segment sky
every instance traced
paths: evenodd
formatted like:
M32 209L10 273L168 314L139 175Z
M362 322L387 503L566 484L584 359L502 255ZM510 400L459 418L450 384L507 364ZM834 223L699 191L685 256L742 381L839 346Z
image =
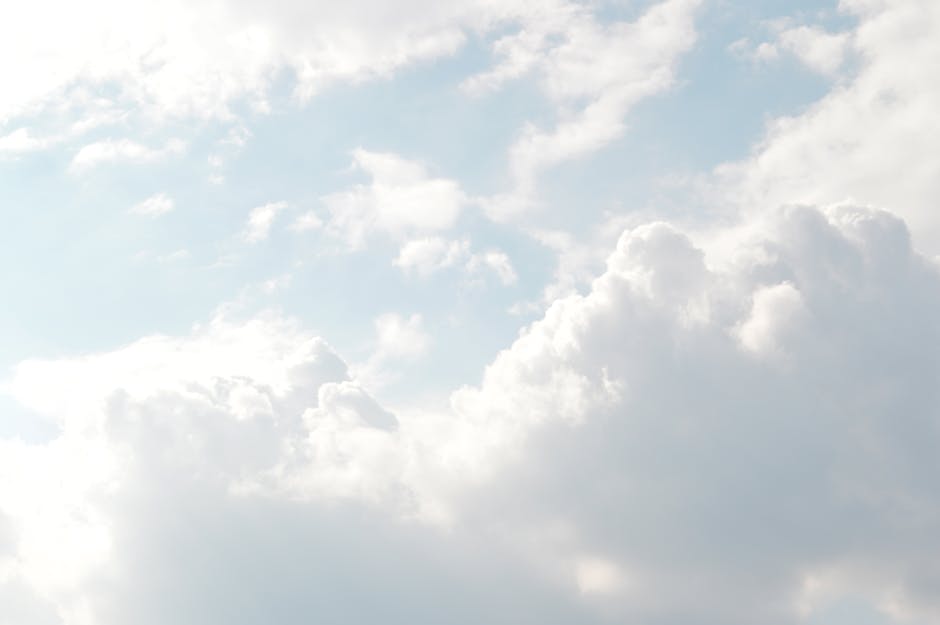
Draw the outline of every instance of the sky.
M4 8L0 39L0 625L504 624L509 625L929 625L940 622L940 246L940 81L940 4L933 0L346 0L34 1Z

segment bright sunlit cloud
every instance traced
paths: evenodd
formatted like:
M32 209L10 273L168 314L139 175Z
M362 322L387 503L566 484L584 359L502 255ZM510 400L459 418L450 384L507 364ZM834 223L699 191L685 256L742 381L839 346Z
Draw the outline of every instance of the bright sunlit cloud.
M930 78L940 62L940 4L927 0L824 0L799 4L698 0L373 2L141 2L41 0L10 9L0 25L0 205L3 215L0 333L0 625L410 624L927 625L940 621L940 489L940 267L940 117L940 88Z

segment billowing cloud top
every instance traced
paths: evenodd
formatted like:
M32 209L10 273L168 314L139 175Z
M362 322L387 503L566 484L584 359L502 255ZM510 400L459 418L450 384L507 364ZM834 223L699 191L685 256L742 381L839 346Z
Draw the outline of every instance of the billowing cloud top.
M98 0L89 4L30 3L0 23L6 89L0 97L0 203L7 210L0 386L0 625L488 623L706 625L925 625L940 621L940 395L940 231L935 212L939 91L926 77L940 60L940 10L928 0L822 2L791 16L736 2L425 2L123 3Z

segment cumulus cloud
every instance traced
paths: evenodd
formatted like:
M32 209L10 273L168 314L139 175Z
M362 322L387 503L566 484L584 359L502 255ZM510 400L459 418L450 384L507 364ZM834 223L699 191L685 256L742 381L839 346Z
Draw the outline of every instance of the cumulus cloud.
M286 202L281 201L277 202L272 202L253 208L250 212L243 234L243 239L249 243L257 243L266 240L277 217L287 206Z
M455 225L466 199L458 184L454 180L432 177L423 165L389 153L379 153L358 149L353 152L353 165L367 174L371 179L369 184L358 184L346 191L330 194L322 199L331 215L327 230L344 241L349 248L359 250L374 233L400 238L415 234L448 230Z
M884 213L845 207L823 213L810 209L786 210L760 231L738 241L736 260L710 266L708 252L665 223L628 230L588 294L559 301L488 368L481 387L462 390L453 399L458 414L479 416L499 449L482 456L518 459L515 467L497 469L499 486L479 494L470 505L503 510L518 523L518 533L545 531L548 540L532 550L545 566L567 567L580 590L617 588L616 620L664 623L801 623L800 603L813 578L839 579L813 607L852 594L888 613L895 597L909 614L929 622L936 617L935 592L909 580L932 578L932 566L919 556L940 503L930 486L933 442L922 448L914 441L935 431L933 378L939 373L932 346L940 328L930 312L940 305L940 276L933 264L912 252L903 224ZM468 454L468 466L483 461Z
M390 411L369 394L330 347L295 323L271 314L239 322L221 317L183 337L153 336L106 354L20 363L3 388L18 401L58 425L58 435L47 443L0 442L0 557L9 561L0 594L28 587L21 610L36 622L51 612L67 623L251 621L276 609L286 624L326 615L339 624L364 622L381 612L389 622L435 621L449 614L458 622L607 623L797 624L843 596L859 597L888 617L938 618L934 547L940 500L935 492L940 275L934 265L913 250L904 223L884 212L844 206L827 209L791 208L734 235L733 254L700 246L665 222L627 229L588 293L560 299L487 367L480 384L456 390L447 409ZM397 359L418 357L425 348L419 318L392 315L376 321L378 344ZM371 595L365 606L336 598Z
M538 299L518 302L511 307L510 312L514 314L542 313L549 306L557 300L583 291L604 267L609 251L615 244L623 230L638 223L637 216L620 214L606 214L603 220L587 231L577 234L564 230L534 229L527 232L531 237L555 255L555 266L551 280L545 285Z
M757 355L774 356L790 342L786 334L787 327L791 324L798 325L805 310L800 292L788 283L784 282L764 288L754 294L751 315L739 327L738 335L743 346Z
M742 211L771 208L787 203L825 204L848 201L883 208L897 213L909 223L918 247L931 254L940 253L940 222L934 201L940 191L940 158L934 148L940 140L940 123L934 112L940 105L940 90L935 81L922 80L940 61L940 40L935 36L940 24L940 5L918 0L903 0L896 2L844 2L841 6L859 22L836 47L845 48L857 59L857 67L843 68L832 91L799 115L775 118L750 158L718 168L722 188L717 199L723 201L730 195ZM797 31L808 37L836 44L813 28Z
M936 65L938 12L927 2L848 0L841 5L860 20L857 30L837 36L812 26L783 29L764 54L792 53L836 81L832 92L800 115L775 121L751 158L718 171L744 222L720 233L686 233L672 224L611 221L589 242L564 232L537 232L537 239L560 253L559 267L543 297L547 310L491 361L477 383L456 389L442 405L392 407L380 400L382 385L408 371L431 351L433 323L420 314L387 313L374 319L371 358L353 367L299 322L271 313L238 319L230 310L180 336L152 335L108 352L20 362L0 388L52 431L47 441L0 438L0 623L81 625L248 623L407 623L800 625L825 621L827 607L852 597L887 623L940 621L937 383L940 372L940 272L917 248L936 253L936 88L923 78ZM526 126L510 152L516 191L491 201L494 216L527 206L540 171L604 146L622 133L630 106L672 85L675 62L693 41L693 2L662 1L633 21L603 25L585 6L560 2L346 3L170 3L134 6L102 0L53 14L42 0L0 24L0 64L13 87L0 93L0 120L56 101L84 81L159 115L228 116L231 102L247 97L261 111L276 68L291 67L300 99L336 81L364 81L455 50L470 31L507 33L495 43L497 65L464 83L476 95L528 74L535 75L556 110L556 124ZM508 255L452 234L469 200L458 183L400 155L358 149L352 163L368 180L323 198L325 212L300 215L289 228L320 229L354 249L384 237L400 247L397 266L422 278L447 269L490 273L507 285L518 279ZM73 173L111 162L155 162L185 149L179 141L157 147L110 138L83 146L73 157ZM287 206L277 202L252 208L241 236L250 243L266 240ZM0 138L0 152L22 154L47 144L24 127ZM131 210L153 216L173 208L169 196L156 195ZM269 295L291 283L287 272L258 286ZM841 201L848 197L904 215L912 230L893 214ZM776 208L797 200L823 205ZM187 258L182 249L156 260Z

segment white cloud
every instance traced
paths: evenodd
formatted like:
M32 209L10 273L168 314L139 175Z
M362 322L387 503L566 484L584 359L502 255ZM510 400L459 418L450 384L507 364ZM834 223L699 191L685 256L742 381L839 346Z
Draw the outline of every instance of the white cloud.
M512 306L509 312L516 314L540 313L557 300L583 291L603 268L608 255L608 250L614 246L622 231L643 222L635 215L611 214L607 213L601 222L588 231L577 236L573 233L561 230L548 230L536 229L527 233L556 256L555 267L551 280L542 290L540 298L535 301L521 301Z
M936 89L924 78L935 64L937 13L924 2L843 1L862 21L845 39L808 27L787 30L761 54L792 52L822 72L848 71L838 54L859 54L858 74L844 74L829 95L804 114L776 122L751 160L723 170L747 223L696 242L668 223L623 226L616 218L585 242L566 232L540 232L537 238L561 254L542 317L495 357L478 384L456 390L445 405L390 409L369 392L410 371L431 351L433 321L418 313L375 318L371 358L351 370L324 341L281 316L218 317L183 336L149 336L110 352L22 362L1 390L54 426L50 441L29 443L0 437L0 623L81 625L300 622L520 623L795 624L820 619L825 602L852 596L894 619L939 620L937 419L940 329L940 279L936 267L912 249L904 225L888 214L849 205L776 211L775 204L853 196L910 217L919 246L931 249L937 172ZM0 53L14 86L0 94L0 119L65 93L84 80L159 114L227 115L231 100L247 96L262 111L273 67L295 67L302 98L331 83L383 76L406 64L447 53L463 41L468 24L511 30L494 48L505 62L465 83L476 94L534 72L557 110L557 125L527 127L512 153L521 188L548 166L598 149L620 135L632 103L669 87L678 55L692 43L691 3L662 2L633 24L603 25L581 5L537 2L524 9L502 3L268 3L62 6L56 18L43 1L25 4L0 30L0 49L38 59L26 73ZM324 198L327 213L300 215L289 228L322 229L354 248L384 236L401 245L396 265L423 278L440 271L488 272L507 285L518 280L508 254L452 236L468 200L458 183L398 155L356 150L353 162L370 180ZM83 147L72 162L76 172L107 162L156 160L181 150L110 139ZM279 201L252 209L242 235L249 242L265 241L287 205ZM10 154L44 148L44 141L22 127L0 139ZM173 208L169 197L157 194L131 210L153 216ZM291 285L287 272L250 288L270 295ZM531 206L532 197L509 194L503 206ZM156 260L186 258L182 249Z
M423 165L402 158L394 154L372 152L357 148L353 153L354 165L368 174L372 180L368 185L358 184L346 191L330 194L322 199L331 214L327 230L341 239L352 249L360 249L369 237L378 232L398 238L420 233L448 230L454 226L466 200L458 184L454 180L431 177Z
M426 237L409 241L402 246L395 262L405 273L413 273L425 278L443 269L465 262L470 257L469 242L465 240L449 241L440 237Z
M257 243L267 239L274 222L277 217L287 206L286 202L280 201L278 202L272 202L253 208L250 212L243 234L243 239L249 243Z
M169 2L126 5L108 0L96 0L80 8L44 0L20 9L0 29L4 75L9 81L0 102L0 119L41 107L58 98L66 98L75 84L117 84L119 99L162 115L229 116L229 102L243 96L263 108L267 89L276 71L286 67L297 72L298 90L307 95L337 80L354 81L387 73L406 63L451 52L462 42L462 34L449 11L424 10L397 15L369 2L357 2L355 6L302 5L294 2L274 2L262 8L241 3ZM367 9L385 17L386 29L355 18ZM47 20L50 14L57 15L56 25Z
M188 259L192 256L189 251L181 248L169 253L157 257L158 262L165 263L174 263L183 261Z
M490 250L481 254L472 256L467 263L467 267L469 271L475 271L479 267L486 267L495 273L502 284L507 286L513 284L517 281L518 277L509 257L503 252L499 250Z
M150 337L113 352L79 358L21 363L5 389L22 403L59 424L59 436L47 444L2 443L0 475L36 474L36 480L0 479L0 510L14 527L12 579L24 580L62 615L79 614L104 625L127 621L129 606L157 601L153 575L168 575L170 587L265 589L240 574L243 561L282 571L283 601L308 596L313 553L332 567L347 545L367 543L382 557L408 545L430 546L447 569L462 576L461 593L478 592L483 613L500 603L487 581L505 564L501 555L470 565L460 556L483 544L516 563L510 590L529 589L514 622L573 622L571 612L547 617L538 609L549 601L579 606L579 623L642 622L798 623L807 610L849 594L931 622L939 609L932 583L934 523L940 504L929 479L936 468L933 440L940 273L911 249L902 223L884 213L842 206L823 212L807 208L787 210L741 235L720 263L666 223L628 229L588 293L559 300L486 368L481 384L454 392L449 411L391 413L366 392L326 344L274 315L236 323L219 317L185 337ZM428 347L420 316L389 315L376 320L377 347L391 363L420 357ZM389 583L388 570L355 557L349 577L333 578L330 593ZM177 608L192 620L220 612L217 595L199 591L198 599ZM396 568L396 576L437 577L422 548ZM182 565L192 548L219 563L212 570ZM332 531L310 532L311 522L336 514ZM386 614L411 618L413 605L385 605ZM229 532L217 549L205 547L222 526ZM827 580L816 594L806 594L809 578ZM119 579L124 592L114 593L100 579ZM284 553L295 554L302 566L285 569ZM339 611L337 622L359 622L350 612ZM786 367L762 356L786 353ZM145 570L136 565L143 553L153 560ZM444 521L450 528L444 537L433 526Z
M73 173L82 173L102 164L111 163L144 163L157 161L172 156L181 154L186 148L186 143L178 139L171 139L161 148L154 148L126 139L108 139L85 145L73 156L69 166L69 171Z
M510 149L510 164L515 183L513 193L492 198L486 205L491 217L501 220L512 218L530 207L537 177L541 171L568 160L584 156L605 146L623 134L626 114L638 101L664 91L673 84L675 67L681 55L692 47L696 36L692 21L698 0L667 0L651 7L634 22L601 23L583 7L569 6L532 17L523 30L499 39L493 49L503 59L495 68L464 81L465 90L476 93L498 87L505 81L533 72L538 74L543 90L555 106L557 120L553 129L546 129L531 123L524 127Z
M293 281L293 277L290 273L286 273L267 280L262 283L261 287L264 292L268 294L276 293L284 290L290 287Z
M414 314L407 318L394 313L388 313L376 319L375 324L378 341L377 352L383 360L412 360L425 354L430 344L430 337L422 328L423 323L421 315Z
M21 127L1 137L0 138L0 155L17 155L41 150L55 142L51 139L34 137L26 127Z
M774 356L790 342L785 333L790 325L801 325L801 316L806 314L801 295L790 283L784 283L766 287L754 293L752 315L740 325L738 334L742 344L745 348L759 355Z
M377 317L374 323L376 337L373 352L367 361L353 369L354 377L368 387L374 389L379 388L401 377L400 368L404 365L418 360L427 354L432 341L431 337L424 328L423 318L419 313L407 317L394 313L387 313Z
M779 34L778 43L779 47L793 54L810 68L819 73L826 75L832 75L836 73L844 62L849 46L849 35L845 33L831 33L816 27L803 25L785 30Z
M546 40L549 35L548 29L535 29L527 28L515 33L501 37L492 43L492 51L499 59L499 63L492 68L481 73L470 76L461 83L461 88L469 94L479 96L499 88L507 81L520 78L534 70L542 59L542 52L549 44ZM560 28L559 24L552 24L554 28ZM559 12L561 16L567 12Z
M503 510L523 534L552 521L570 529L550 547L542 543L541 556L572 554L580 591L616 589L613 622L801 622L795 600L805 575L837 568L844 573L830 600L852 593L875 607L897 594L914 617L930 622L936 615L935 589L905 582L930 576L933 565L918 557L940 503L925 477L934 465L932 443L915 452L919 432L933 431L933 377L939 372L931 345L940 332L934 313L940 304L940 274L927 260L912 253L901 223L885 214L842 206L825 214L809 209L791 209L736 243L735 260L709 267L707 250L697 250L687 238L664 223L636 228L623 234L605 272L586 295L561 299L488 367L481 387L460 390L452 401L466 428L437 453L462 457L469 475L484 463L500 486L470 506ZM582 552L602 553L604 566L579 559ZM925 525L909 526L910 513L925 520ZM499 457L511 459L509 468L493 463Z
M308 211L295 219L290 226L291 230L298 232L302 232L319 229L324 224L316 213L312 211Z
M892 2L843 2L842 7L859 20L858 27L848 34L848 49L857 60L857 68L845 68L831 91L801 114L775 119L750 158L717 169L722 185L716 200L724 202L729 194L741 211L761 210L791 203L828 204L847 201L893 210L908 222L918 247L932 254L940 253L940 221L934 199L940 195L940 157L934 147L940 142L940 122L934 112L940 105L940 88L935 81L924 80L940 62L940 40L935 36L940 24L940 4L915 0Z
M469 32L485 34L542 15L571 11L573 6L560 0L534 4L522 1L462 0L447 3L413 0L393 7L373 0L355 0L344 4L279 0L260 5L240 1L224 3L174 0L129 4L108 0L91 0L79 7L50 0L41 0L22 7L0 25L0 72L7 81L0 97L0 122L60 106L80 116L90 103L80 95L100 93L105 86L117 111L141 111L155 119L184 116L233 119L233 103L243 101L256 111L270 110L269 94L278 76L289 75L296 98L304 100L336 83L355 83L389 76L402 67L452 54L467 42Z
M466 240L454 240L450 241L440 237L427 237L409 241L403 245L394 264L408 274L415 274L423 279L446 268L461 267L469 275L479 274L481 270L487 270L493 273L504 286L513 285L517 280L517 275L510 259L506 253L500 250L493 249L480 253L472 252L470 242Z
M130 210L131 213L151 217L157 217L167 213L173 210L175 206L174 200L164 193L158 193L148 198L133 206Z
M730 47L731 52L762 62L776 61L784 54L793 55L813 71L828 76L834 76L843 65L851 48L851 34L846 32L832 33L816 26L806 25L784 27L781 23L777 29L775 40L770 42L763 42L753 47L747 37L734 42Z

